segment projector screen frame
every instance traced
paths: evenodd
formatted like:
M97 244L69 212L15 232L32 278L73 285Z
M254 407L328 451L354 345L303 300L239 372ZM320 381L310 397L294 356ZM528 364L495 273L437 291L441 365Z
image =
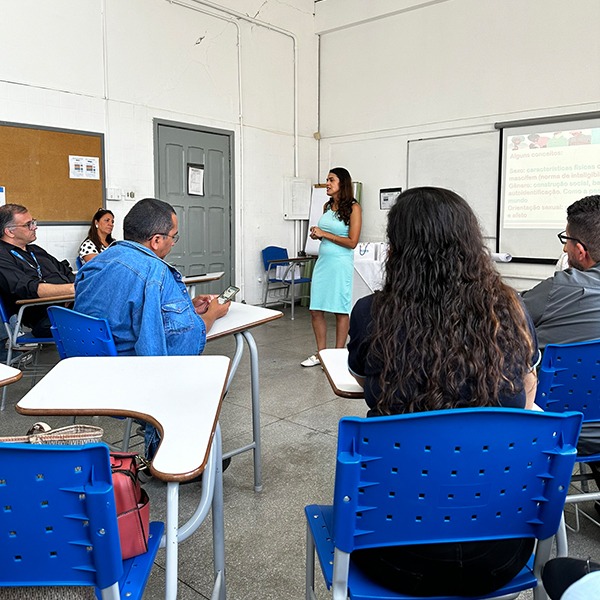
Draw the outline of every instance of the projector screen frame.
M519 253L515 252L513 248L507 248L503 246L503 233L506 238L504 223L504 186L507 167L504 163L506 158L505 154L507 138L505 131L514 128L536 128L558 124L576 123L596 120L600 120L600 111L568 114L509 121L496 122L493 127L500 131L500 147L498 181L498 197L496 231L496 252L508 252L513 255L513 262L522 263L545 264L554 264L560 253L560 247L557 243L555 258L540 255L545 252L542 246L539 256L524 256ZM524 235L533 230L523 227L522 231Z

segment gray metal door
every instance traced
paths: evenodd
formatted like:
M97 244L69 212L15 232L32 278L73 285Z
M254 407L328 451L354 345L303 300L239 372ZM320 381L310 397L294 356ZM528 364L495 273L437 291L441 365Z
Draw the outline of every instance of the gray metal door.
M182 125L156 122L156 186L158 197L170 203L175 209L178 216L180 239L167 258L168 263L175 265L184 275L197 275L210 272L225 271L222 280L197 287L197 293L219 293L233 282L232 259L233 255L233 216L231 190L231 147L232 139L230 134L195 130Z

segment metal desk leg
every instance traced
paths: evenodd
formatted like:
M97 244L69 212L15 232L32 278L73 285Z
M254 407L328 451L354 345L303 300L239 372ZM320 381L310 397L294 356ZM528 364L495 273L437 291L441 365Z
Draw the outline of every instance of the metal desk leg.
M236 350L234 355L226 388L228 390L239 364L243 350L243 339L245 339L249 349L250 355L251 377L252 418L253 436L253 441L249 444L228 452L224 454L225 459L252 449L254 452L254 489L258 492L262 491L262 474L260 412L259 379L258 360L258 352L254 338L248 330L235 334L236 344Z
M212 600L225 600L226 596L225 574L224 525L222 470L221 433L220 425L217 424L209 458L203 476L203 481L201 497L195 512L189 520L177 530L177 523L178 483L169 482L167 489L167 523L166 532L161 543L161 547L166 547L167 556L166 565L166 600L175 600L177 593L177 581L178 565L177 561L178 549L177 544L183 542L195 532L207 516L210 507L212 508L213 522L213 557L215 577ZM176 492L172 493L171 486L176 487Z
M252 398L252 417L254 448L254 485L256 493L262 491L262 456L261 439L260 416L259 374L258 363L258 350L254 339L249 330L241 332L248 346L250 353L251 376Z
M295 298L295 290L296 286L294 276L294 270L292 267L292 273L291 294L291 320L294 320Z
M228 379L226 385L226 391L228 391L232 381L234 377L242 357L243 351L243 342L241 333L235 333L234 337L236 341L236 347L235 351L234 356L231 361Z
M216 471L214 485L214 491L212 505L214 572L215 576L213 592L211 600L226 600L226 594L225 561L224 538L224 528L222 462L221 439L221 433L220 426L217 424L213 445L216 449Z
M165 532L164 538L166 549L166 577L165 596L166 600L176 600L177 596L178 556L178 541L177 537L178 529L178 514L179 482L167 482L167 510Z

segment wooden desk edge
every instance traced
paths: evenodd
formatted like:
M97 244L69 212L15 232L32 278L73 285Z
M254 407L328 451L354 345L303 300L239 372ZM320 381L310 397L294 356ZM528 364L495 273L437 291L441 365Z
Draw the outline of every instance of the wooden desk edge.
M150 423L158 429L162 437L163 431L162 425L152 416L142 412L117 409L112 410L104 409L77 409L75 413L74 409L22 408L18 402L15 408L18 413L29 416L101 416L120 417L138 419ZM221 392L219 403L211 429L210 438L202 463L195 469L187 473L165 473L157 470L150 463L150 472L160 480L168 482L183 482L199 476L204 470L207 464L215 434L216 427L219 419L231 367L230 359ZM158 454L162 440L157 449ZM23 375L20 373L16 380Z
M283 313L278 311L278 314L263 318L245 325L241 327L234 327L225 331L212 335L208 331L207 337L207 341L218 339L225 336L245 331L258 326L283 317Z
M11 377L0 380L0 388L11 384L21 379L23 374L20 370L17 374Z
M292 257L285 259L277 259L266 261L270 264L273 264L293 262L299 262L312 261L317 259L317 256L310 255L305 257Z
M18 300L14 303L18 306L37 304L42 304L58 302L63 302L74 301L75 297L74 295L59 295L61 296L41 297L30 299Z
M15 408L18 413L27 416L75 416L80 417L87 416L91 417L100 416L118 417L138 419L146 422L156 427L163 435L163 429L160 423L150 415L142 412L118 410L94 409L78 409L77 411L66 409L36 409L22 408L17 404ZM187 473L165 473L157 470L150 464L150 472L162 481L184 481L195 478L203 472L208 460L210 445L208 445L203 461L198 467L191 472ZM212 443L221 408L223 394L210 436L210 442Z
M189 285L201 283L215 281L220 279L224 277L224 272L215 272L214 274L210 274L194 276L184 277L183 276L182 281L185 285Z
M321 359L319 351L318 354L323 370L327 378L332 389L337 396L350 399L364 399L364 391L360 392L356 392L346 391L341 389L336 386L332 378L327 370L324 365L325 363Z

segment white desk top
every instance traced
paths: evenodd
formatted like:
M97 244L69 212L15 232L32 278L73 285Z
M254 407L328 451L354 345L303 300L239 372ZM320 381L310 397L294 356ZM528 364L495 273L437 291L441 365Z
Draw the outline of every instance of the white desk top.
M232 302L228 312L224 317L217 319L210 330L207 335L207 340L215 339L227 335L243 331L279 318L283 316L282 312L262 307L236 302Z
M160 478L166 480L185 480L199 474L205 467L218 418L231 360L223 356L163 356L151 357L121 356L117 357L79 357L62 360L21 399L16 408L19 413L31 415L103 415L136 417L150 422L162 432L162 441L152 463L151 471Z
M20 380L22 376L22 372L18 369L8 366L0 362L0 388Z
M323 369L330 383L335 394L342 397L351 398L364 398L364 393L363 388L359 385L354 377L350 373L348 369L348 351L345 347L340 349L325 349L318 352Z

